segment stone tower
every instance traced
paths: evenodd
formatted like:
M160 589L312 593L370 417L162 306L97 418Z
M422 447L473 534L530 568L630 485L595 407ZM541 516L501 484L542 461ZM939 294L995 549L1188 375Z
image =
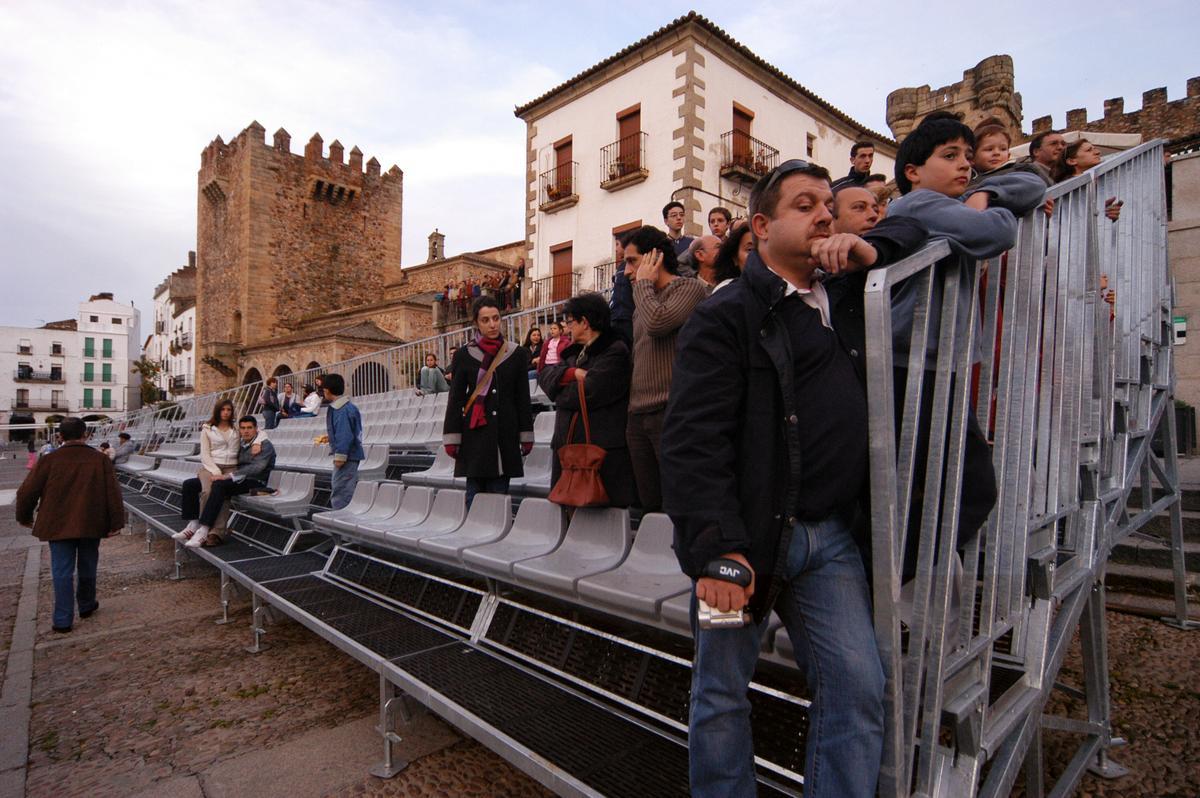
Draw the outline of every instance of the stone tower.
M916 88L902 88L889 93L886 102L886 120L895 138L900 141L926 116L935 111L948 111L958 116L964 123L973 128L986 117L996 117L1010 129L1014 141L1021 140L1022 106L1020 94L1015 91L1013 61L1010 55L994 55L984 59L972 69L964 70L962 81L934 90L927 85Z
M219 136L202 151L198 181L197 250L197 342L196 389L198 393L226 388L236 383L239 350L296 329L303 317L373 301L381 296L384 285L401 279L402 172L394 165L383 175L375 157L364 165L362 152L354 146L346 163L343 145L335 139L325 152L320 134L312 136L301 155L290 152L290 135L281 127L268 145L263 127L254 121L226 145Z
M427 262L434 262L445 258L445 236L436 229L428 236L428 247Z

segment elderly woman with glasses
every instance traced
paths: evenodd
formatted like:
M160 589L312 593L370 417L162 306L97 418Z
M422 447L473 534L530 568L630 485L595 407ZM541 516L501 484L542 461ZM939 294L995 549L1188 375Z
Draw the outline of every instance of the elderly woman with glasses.
M612 328L609 305L599 293L585 293L568 300L564 307L565 325L572 342L564 349L559 363L545 368L539 376L539 384L556 406L555 429L551 445L555 452L551 484L558 482L561 470L556 451L565 444L586 442L582 420L577 423L573 438L567 439L572 416L580 409L579 386L583 387L591 430L591 442L607 451L600 473L612 507L626 507L638 503L626 437L631 371L630 352L624 341Z

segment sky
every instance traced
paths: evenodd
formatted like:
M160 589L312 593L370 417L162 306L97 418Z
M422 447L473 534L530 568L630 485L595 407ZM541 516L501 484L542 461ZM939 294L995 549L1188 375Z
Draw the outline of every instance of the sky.
M1101 117L1104 99L1124 95L1126 111L1139 109L1143 90L1166 85L1171 100L1185 96L1185 80L1200 73L1194 34L1200 29L1200 4L1192 2L984 3L803 0L726 3L575 2L275 2L72 2L0 0L0 175L8 187L0 196L0 325L35 326L74 315L77 302L105 290L142 309L145 336L154 287L195 249L196 179L201 149L218 134L227 141L255 119L269 132L286 127L296 153L314 132L404 170L403 266L422 263L429 231L445 232L448 255L523 238L524 126L512 109L693 9L703 14L758 54L871 129L885 133L885 96L898 86L949 85L988 54L1012 54L1028 130L1032 119L1049 113L1062 126L1067 108L1087 107L1090 119Z

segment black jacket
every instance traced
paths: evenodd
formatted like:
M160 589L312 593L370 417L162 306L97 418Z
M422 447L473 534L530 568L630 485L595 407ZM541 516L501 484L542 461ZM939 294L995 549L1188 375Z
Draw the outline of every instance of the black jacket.
M600 473L612 506L622 507L637 503L636 488L633 481L626 440L631 364L629 348L616 330L601 335L585 349L581 344L573 343L563 350L561 362L544 370L539 375L539 384L556 406L555 429L551 444L556 453L563 444L585 442L585 432L581 421L577 423L573 440L567 440L571 418L579 409L577 384L559 385L567 369L578 367L587 371L584 387L588 407L592 442L608 451ZM552 479L556 482L561 470L556 456L553 467Z
M530 358L528 349L506 341L503 350L496 355L501 361L495 370L488 393L476 399L483 404L488 424L469 430L462 411L477 382L484 355L475 343L458 349L451 364L452 377L443 430L443 444L459 446L454 476L474 478L519 477L524 475L520 444L533 442L533 429L528 376Z
M803 418L814 408L796 408L790 335L774 308L784 297L785 283L752 252L741 277L701 304L680 332L670 397L664 422L660 466L665 511L671 516L675 530L674 549L683 572L696 579L710 560L731 551L744 554L760 580L750 608L756 617L766 617L765 602L783 527L797 503ZM865 349L851 345L834 322L834 328L865 386ZM876 266L886 265L895 254L876 244L880 256Z

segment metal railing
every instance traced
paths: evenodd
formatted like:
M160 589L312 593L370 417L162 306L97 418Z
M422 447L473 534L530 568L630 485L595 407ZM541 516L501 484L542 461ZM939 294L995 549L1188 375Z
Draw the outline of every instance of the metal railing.
M49 411L56 411L69 412L70 408L68 400L17 398L12 399L11 406L12 410Z
M721 135L721 161L720 170L723 176L728 172L739 171L753 177L764 175L779 164L779 150L739 130L731 130Z
M617 140L601 149L601 183L602 187L620 180L630 175L646 171L645 153L648 136L647 132L639 132Z
M65 378L60 370L42 371L37 371L18 368L14 373L14 381L58 383L65 382Z
M552 275L532 281L531 287L532 305L537 306L547 305L566 300L579 292L579 273L571 272Z
M618 265L618 261L614 260L599 264L593 268L593 277L592 290L599 291L608 291L612 289L614 277L617 271Z
M83 372L80 377L80 382L87 384L116 384L116 376L111 374L106 375L102 373L91 373Z
M182 347L186 349L191 349L193 342L193 334L190 332L183 332L180 336L179 340Z
M190 391L194 388L192 378L188 375L176 375L171 378L170 387L172 392Z
M1110 743L1103 572L1114 543L1169 508L1176 565L1178 622L1186 624L1170 339L1172 288L1167 266L1161 141L1120 154L1049 191L1056 203L1051 217L1037 209L1020 221L1017 243L1003 258L962 266L944 241L868 277L866 297L867 340L885 345L868 349L875 629L888 681L885 702L885 751L879 793L886 796L1008 795L1023 768L1026 795L1044 795L1041 729L1078 734L1079 751L1053 786L1053 795L1070 795L1086 768L1113 772L1106 750ZM970 450L971 419L990 440L997 500L981 530L960 540L966 466L980 454ZM1082 641L1087 720L1042 714L1075 630ZM897 290L917 299L911 337L893 345L892 306ZM1120 221L1113 225L1103 215L1103 200L1116 194L1126 201ZM1149 441L1162 428L1164 457L1156 458ZM1100 289L1102 274L1117 293L1111 308ZM1140 482L1141 503L1131 510L1127 502Z
M577 194L577 162L562 163L539 175L539 207L543 207L559 201L567 199Z

